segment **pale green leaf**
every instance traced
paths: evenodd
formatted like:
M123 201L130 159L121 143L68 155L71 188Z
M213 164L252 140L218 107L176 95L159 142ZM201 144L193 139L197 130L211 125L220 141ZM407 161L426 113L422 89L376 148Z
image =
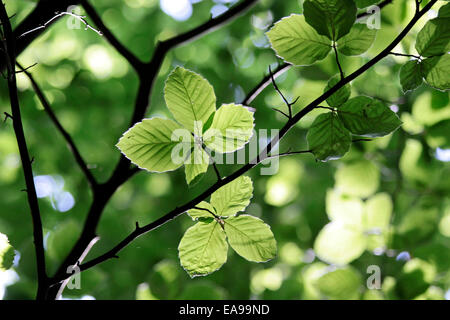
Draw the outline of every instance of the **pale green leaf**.
M342 166L336 171L335 178L335 187L343 193L352 196L366 198L370 196L376 192L379 186L380 175L380 171L378 167L370 161L366 160L360 160Z
M325 161L339 159L348 152L351 144L351 134L344 126L336 114L332 112L328 113L322 114L316 118L308 132L307 137L309 148L318 160Z
M254 121L253 113L247 108L241 105L229 104L221 106L214 115L214 118L210 128L204 133L204 142L208 148L221 153L228 153L233 152L243 147L250 139L253 133Z
M343 269L338 269L325 274L317 280L317 285L321 293L331 299L336 300L351 300L358 299L360 295L360 290L362 286L362 277L354 268L348 267Z
M227 184L216 191L211 195L211 205L215 208L218 215L223 217L228 216L235 215L237 212L242 211L248 206L253 195L253 187L252 180L246 176L242 176Z
M12 267L15 255L15 253L14 249L10 244L7 236L1 233L0 234L0 272L3 271L10 269Z
M179 256L181 264L191 277L207 275L219 269L227 260L227 255L228 245L226 241L226 235L218 222L214 220L210 223L200 222L188 229L181 240L178 248L179 252Z
M326 209L329 219L333 221L338 221L344 224L349 225L353 225L357 227L362 227L363 219L364 205L363 201L359 198L348 196L343 194L336 190L328 190L326 198Z
M425 59L422 63L422 72L425 79L428 84L434 88L441 90L450 90L450 54L446 54L441 56Z
M366 250L366 240L360 229L349 226L336 222L331 222L322 229L316 238L314 246L314 249L318 257L322 260L328 263L340 265L344 265L349 263L358 258Z
M379 193L368 199L366 203L364 216L365 224L365 228L368 230L383 232L389 226L392 213L393 209L393 205L391 197L386 193Z
M176 152L175 147L182 149L184 144L190 150L192 142L189 134L187 136L190 140L184 139L178 140L172 139L173 135L176 130L185 130L175 122L171 120L159 118L153 118L151 119L145 119L141 122L136 124L126 132L120 139L117 146L126 157L139 167L152 172L163 172L175 170L183 165L184 159L180 161L176 160L171 153Z
M355 4L356 4L358 8L364 8L372 5L377 3L381 1L382 0L355 0Z
M201 135L201 129L208 120L211 114L215 112L216 104L216 97L213 88L208 81L198 74L178 66L169 76L166 82L164 93L165 100L168 108L176 120L186 128L197 135Z
M357 8L353 0L305 0L303 4L303 11L306 21L310 25L321 35L327 36L330 39L336 41L348 33L356 20Z
M277 250L276 241L269 225L266 224L258 218L248 215L232 216L225 220L224 228L230 245L238 254L249 261L260 262L265 262L272 259L276 256Z
M414 60L408 62L400 68L400 81L404 93L415 89L420 86L423 82L423 78L421 72L421 66L419 62Z
M366 24L355 24L351 29L349 33L343 37L337 42L338 46L338 50L343 54L349 56L357 56L362 54L366 52L372 45L376 38L377 30L368 28Z
M284 18L276 23L272 29L267 32L267 35L273 48L279 57L290 63L300 66L309 65L325 58L331 50L331 45L329 40L325 37L318 34L311 26L307 24L303 15L298 15L294 14Z
M351 88L350 84L346 84L326 100L330 107L338 107L346 102L349 98L351 94ZM335 76L331 78L328 82L326 87L324 91L325 92L329 90L337 84L339 83L340 79L340 75L335 75Z
M368 137L377 137L384 136L396 130L402 123L396 114L389 108L379 101L365 96L360 96L349 100L338 110L339 116L346 128L353 134Z
M192 186L199 182L204 173L207 172L210 160L208 154L197 144L195 144L193 150L189 156L185 163L185 170L186 180L188 184Z
M216 214L216 212L214 208L210 203L203 201L201 202L194 207L196 208L191 209L187 212L190 217L195 221L199 219L200 218L214 218L214 216L212 213ZM201 210L201 209L205 209L206 210Z
M421 31L418 33L416 43L416 49L422 57L428 57L440 55L447 53L450 49L450 18L435 18L435 19L428 21Z

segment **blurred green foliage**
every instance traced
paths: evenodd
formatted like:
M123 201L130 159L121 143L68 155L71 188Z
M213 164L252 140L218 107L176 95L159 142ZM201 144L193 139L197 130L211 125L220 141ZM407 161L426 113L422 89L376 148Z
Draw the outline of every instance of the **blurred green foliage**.
M193 223L186 215L138 239L120 253L120 257L82 273L81 290L65 290L64 298L80 298L87 295L104 299L443 299L450 288L450 164L442 159L448 152L450 137L450 106L448 92L436 91L424 84L416 91L403 96L398 75L401 66L408 58L389 56L352 83L352 96L369 95L391 104L405 124L393 134L368 142L355 143L348 154L338 162L318 163L310 155L281 159L278 175L262 177L257 169L250 172L255 188L252 203L245 211L270 223L278 244L279 257L263 265L249 263L229 249L227 264L211 276L191 279L179 265L177 246L183 234ZM120 153L114 146L128 126L138 82L133 70L103 38L90 30L67 28L66 17L50 28L17 59L24 66L38 63L31 71L49 99L56 114L75 141L98 179L103 182L112 172ZM164 81L175 66L182 65L203 75L214 86L218 103L240 102L277 60L263 33L275 22L288 14L301 12L300 1L263 0L246 14L214 32L168 53L154 88L148 115L170 117L163 98ZM39 200L43 216L48 272L52 274L79 235L92 198L88 186L65 143L43 110L25 76L17 74L24 124L35 176L51 176L59 192ZM186 186L183 170L159 175L141 172L117 191L104 212L98 232L101 238L88 256L94 257L108 249L133 230L136 221L145 224L196 196L216 178L210 168L207 177L192 189ZM19 276L6 289L4 299L32 299L36 290L35 261L29 215L19 157L11 122L7 121L0 126L0 233L5 234L16 251L16 260L12 269ZM98 0L94 4L105 23L122 42L142 59L149 60L156 42L192 28L208 20L215 2L204 0L194 4L192 17L185 21L177 21L162 12L158 0ZM311 67L292 68L277 80L281 89L291 98L301 97L293 109L298 111L323 92L329 79L338 72L333 55ZM341 57L342 67L350 74L388 44L413 14L414 1L395 1L383 10L381 28L371 49L361 57ZM280 128L285 120L271 108L284 106L274 89L268 88L251 104L255 109L256 128ZM347 243L351 255L340 254L335 262L333 243L326 239L327 248L318 251L318 235L323 238L326 230L343 230L341 221L351 214L369 219L355 228L355 218L349 223L353 241ZM280 145L282 150L292 147L301 150L306 148L306 130L322 110L315 110L302 120ZM5 0L8 12L17 14L11 21L16 25L33 9L34 1ZM381 290L369 290L366 285L370 265L380 266L381 274ZM423 18L397 49L400 53L413 51L415 37L425 23ZM5 81L0 81L0 114L10 111ZM67 197L68 191L76 203L68 212L57 206L63 194ZM223 174L232 173L238 166L220 165Z

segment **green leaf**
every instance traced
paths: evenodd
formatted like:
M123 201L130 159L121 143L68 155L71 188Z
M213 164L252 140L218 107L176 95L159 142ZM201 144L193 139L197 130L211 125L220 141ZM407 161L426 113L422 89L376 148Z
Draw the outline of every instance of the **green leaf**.
M230 246L241 256L249 261L260 262L266 262L276 257L277 249L276 241L269 225L266 224L261 220L255 217L247 215L239 215L241 216L226 218L224 227Z
M365 230L371 230L376 229L379 231L383 231L388 228L393 210L393 205L391 197L386 193L379 193L367 200L365 208L364 217Z
M176 151L175 147L179 147L185 145L190 150L192 142L189 134L189 141L177 141L171 140L175 130L186 130L175 122L171 120L159 118L153 118L151 119L145 119L141 122L136 124L126 132L120 139L117 146L125 156L135 164L141 168L153 172L163 172L175 170L183 165L183 161L173 161L172 152Z
M225 234L219 223L215 220L209 223L200 222L188 229L181 240L178 248L181 264L191 277L207 275L217 270L226 262L228 246Z
M341 88L326 100L329 106L334 107L338 107L346 102L349 98L351 94L351 88L350 84L347 84ZM335 76L331 78L328 82L326 87L324 91L325 92L329 90L337 84L340 80L340 75L335 75Z
M213 88L205 78L191 71L180 67L176 67L167 79L164 91L164 95L167 106L176 120L186 128L197 135L201 136L201 128L208 120L211 114L215 112L216 104L216 97ZM196 126L196 122L202 124Z
M243 147L250 139L253 133L254 121L253 112L250 111L245 107L241 105L229 104L221 106L214 115L214 118L210 128L204 133L204 141L207 147L221 153L228 153L233 152Z
M366 96L360 96L349 100L338 110L339 117L347 129L353 134L368 137L379 137L384 136L396 130L402 123L396 114L391 109L387 107L381 102Z
M344 269L338 269L334 271L327 273L321 277L317 281L317 285L321 293L331 299L336 300L351 300L358 299L360 295L360 291L362 284L362 278L360 274L353 268L348 267Z
M450 49L450 18L435 18L435 19L428 21L420 32L418 33L416 43L416 49L422 57L428 57L440 55L447 53Z
M425 59L422 63L422 72L425 79L428 84L434 88L447 91L450 90L450 79L449 75L450 73L450 54L446 54L441 56Z
M343 54L349 56L357 56L362 54L369 50L376 38L377 30L375 29L370 29L364 24L355 24L351 29L349 33L343 37L337 42L338 46L338 50Z
M210 203L203 201L198 204L192 209L187 212L190 217L195 221L199 219L200 218L214 218L214 216L209 212L216 214L216 212L214 208ZM209 211L203 210L199 210L202 209L206 209ZM196 208L200 208L201 209L196 209Z
M344 126L336 114L332 112L328 113L322 114L316 118L308 132L307 137L309 148L318 160L325 161L339 159L348 152L351 144L351 134Z
M400 80L404 94L409 91L414 90L420 86L423 82L423 78L421 72L421 66L419 62L414 60L411 60L401 67L400 72Z
M244 210L248 206L253 195L253 189L252 180L248 177L242 176L227 184L216 191L212 194L211 199L211 204L215 209L218 215L224 217L234 215L238 212Z
M358 161L346 164L338 168L335 175L335 187L344 194L357 197L366 198L370 196L376 192L380 183L380 171L378 167L370 161L366 160L358 160Z
M305 16L306 22L310 25L321 35L327 36L330 39L336 41L348 33L356 20L357 8L353 0L306 0L303 4L303 11Z
M1 233L0 234L0 272L5 271L11 268L13 264L15 253L14 249L10 244L7 236Z
M319 258L324 261L331 264L343 265L347 264L356 259L366 250L366 240L361 229L350 226L337 222L331 222L322 229L316 238L314 246L314 250Z
M362 227L363 222L364 202L359 198L344 195L336 190L328 190L326 197L326 209L328 216L331 221L335 221L347 225L354 225L357 227Z
M431 148L435 148L450 149L450 119L446 120L443 120L427 129L426 134L426 139Z
M358 8L364 8L372 5L377 3L381 1L382 0L354 0Z
M209 164L209 157L207 153L197 144L195 144L193 150L189 156L188 160L185 163L185 170L186 180L188 185L192 186L199 182L204 173L207 172Z
M331 46L330 42L326 37L318 35L316 31L312 27L307 24L303 15L299 15L293 14L292 16L286 17L275 23L274 27L266 33L273 49L279 57L292 64L300 66L309 65L325 58L331 50Z
M441 18L450 18L450 3L443 6L439 9L438 17Z

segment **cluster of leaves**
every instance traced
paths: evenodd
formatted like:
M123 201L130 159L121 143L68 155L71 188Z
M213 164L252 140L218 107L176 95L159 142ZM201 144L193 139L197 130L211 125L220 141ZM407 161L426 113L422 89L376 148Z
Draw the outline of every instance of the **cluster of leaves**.
M249 261L258 262L267 262L275 257L277 250L275 238L269 226L258 218L248 215L236 215L248 206L253 195L252 180L248 177L240 177L212 194L210 203L203 201L195 208L188 211L189 216L198 223L187 230L179 245L179 255L182 266L192 277L209 274L219 269L227 260L228 241L229 245L241 256Z
M361 55L369 49L375 39L376 31L363 24L355 24L357 10L357 6L352 0L340 1L320 1L306 0L303 6L303 15L295 14L281 20L267 33L273 48L279 56L288 62L300 66L312 64L323 59L330 53L332 48L337 48L337 52L350 56ZM339 159L349 151L352 141L352 135L367 137L381 137L394 131L402 124L396 114L381 102L365 96L360 96L349 100L351 93L351 87L348 83L326 100L332 111L318 116L309 130L307 139L311 150L319 161L325 161ZM327 91L340 83L339 76L333 76L324 90Z
M169 119L156 118L146 119L135 125L122 136L117 145L124 155L141 168L153 172L165 172L175 170L184 164L187 183L191 185L197 183L207 170L210 163L211 151L222 153L230 153L242 148L250 139L253 133L254 122L253 113L242 105L230 104L224 104L216 111L216 97L213 88L206 79L195 73L178 66L168 77L164 91L166 103L168 108L177 122ZM181 161L177 161L177 156L182 157Z
M400 72L400 80L404 93L416 89L421 85L425 79L426 83L435 88L441 90L450 90L450 81L448 76L450 72L450 4L447 4L439 9L438 17L428 21L417 36L415 48L420 55L417 59L412 60L403 65Z

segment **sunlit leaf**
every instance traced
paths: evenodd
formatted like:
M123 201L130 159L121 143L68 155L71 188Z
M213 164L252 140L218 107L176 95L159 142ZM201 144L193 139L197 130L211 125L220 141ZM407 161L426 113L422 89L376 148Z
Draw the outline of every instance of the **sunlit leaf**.
M181 240L178 248L179 252L179 256L181 264L191 277L207 275L217 270L226 262L228 246L225 234L219 223L216 220L209 223L199 222L187 230Z
M228 104L220 107L215 114L210 128L204 133L204 140L207 147L221 153L228 153L233 152L243 147L250 139L253 133L254 122L253 113L243 106L242 105Z
M7 270L12 267L15 255L15 253L14 249L10 244L7 236L1 233L0 234L0 272L3 271Z
M230 246L241 256L249 261L260 262L265 262L272 259L276 256L277 250L276 241L269 225L266 224L258 218L248 215L232 216L225 220L225 230Z
M211 114L215 112L216 104L216 97L213 88L205 78L191 71L178 66L169 76L166 82L164 91L164 95L167 106L176 120L186 128L197 135L201 135L201 128L208 120ZM196 126L196 122L200 122L202 126ZM197 131L193 129L197 127Z
M183 165L183 159L180 161L174 161L172 153L175 147L179 147L183 144L187 144L188 151L191 147L192 141L174 140L172 138L175 130L185 130L175 122L171 120L159 118L153 118L151 119L145 119L141 122L136 124L126 132L120 139L117 146L126 157L139 167L152 172L163 172L175 170Z
M314 249L318 257L325 262L339 265L343 265L347 264L361 256L361 254L366 250L366 240L361 229L336 222L331 222L322 229L315 240Z
M211 204L215 209L218 215L223 217L228 216L234 215L240 211L242 211L250 204L250 200L253 195L253 187L252 180L248 177L242 176L227 184L216 191L211 195Z
M185 163L185 170L186 180L189 185L194 185L199 182L204 173L207 172L209 164L209 157L207 153L197 144L195 144L193 150Z
M358 198L354 197L350 197L343 194L333 189L334 190L328 190L326 198L326 210L329 218L333 221L337 221L344 224L349 225L354 225L358 227L362 227L363 222L363 218L364 204L362 200Z
M428 21L421 31L418 33L416 43L416 49L422 57L428 57L440 55L447 53L450 49L450 18L435 18L435 19Z
M364 24L355 24L351 29L349 33L341 38L338 42L338 48L339 52L345 55L350 56L357 56L362 54L369 50L376 38L377 30L368 28L368 26Z
M213 206L209 203L205 201L201 202L194 207L196 208L191 209L187 212L190 217L194 220L198 220L200 218L211 218L215 217L211 214L213 213L216 214L216 212ZM201 209L205 209L206 210L201 210Z
M365 198L368 197L376 192L379 186L380 172L377 166L368 160L360 160L358 161L341 166L337 171L335 177L336 182L335 187L343 193L348 195Z
M427 83L431 86L437 89L444 90L450 90L450 76L449 78L450 70L450 54L443 55L426 59L422 62L422 72ZM450 31L447 33L450 34Z
M272 29L267 34L272 47L279 57L292 64L301 66L306 65L310 65L317 61L324 59L327 56L331 49L330 41L325 37L318 34L311 26L307 24L303 15L296 15L295 14L284 18L276 23Z
M365 207L364 220L366 229L371 229L384 230L389 226L392 213L393 209L393 205L391 197L386 193L379 193L367 200Z
M317 285L321 293L331 299L338 300L350 300L359 298L360 294L360 290L362 286L362 276L353 268L349 267L342 269L338 269L325 274L317 280Z

